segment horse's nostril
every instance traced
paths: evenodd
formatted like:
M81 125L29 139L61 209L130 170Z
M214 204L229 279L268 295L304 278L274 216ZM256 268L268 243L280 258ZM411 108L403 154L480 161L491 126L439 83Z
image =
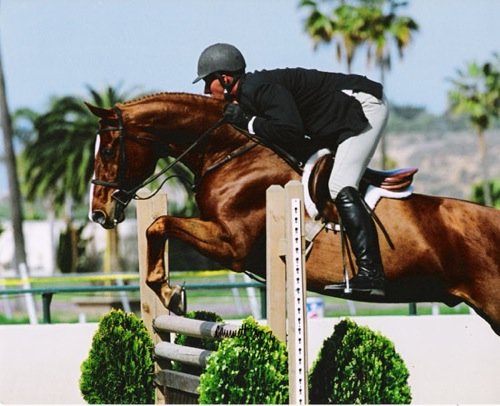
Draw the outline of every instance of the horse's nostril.
M101 225L104 225L106 221L106 217L104 213L101 211L93 211L92 214L92 221Z

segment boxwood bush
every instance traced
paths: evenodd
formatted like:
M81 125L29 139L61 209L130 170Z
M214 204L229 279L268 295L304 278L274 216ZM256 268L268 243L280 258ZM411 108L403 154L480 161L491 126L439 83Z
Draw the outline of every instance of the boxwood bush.
M226 339L220 344L219 349L209 357L206 371L200 376L200 403L205 404L284 404L288 403L288 367L286 346L276 338L268 327L259 326L252 317L245 319L239 332L235 337Z
M149 404L154 403L154 392L153 375L154 371L153 350L153 343L142 321L133 314L127 314L120 310L112 310L100 320L98 328L93 338L88 358L81 365L80 389L84 399L90 404Z
M409 373L404 362L395 349L393 343L380 334L374 332L366 327L361 327L351 320L344 320L336 325L332 335L324 341L321 351L311 370L309 378L309 402L315 404L410 404L412 399L410 388L408 384Z

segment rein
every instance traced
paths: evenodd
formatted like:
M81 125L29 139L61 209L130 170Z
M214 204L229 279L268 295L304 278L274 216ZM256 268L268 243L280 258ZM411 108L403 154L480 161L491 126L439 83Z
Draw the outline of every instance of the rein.
M151 198L157 194L167 179L161 183L159 187L147 197L140 197L136 195L137 191L151 183L167 172L178 163L190 152L209 136L209 135L224 123L224 118L219 120L204 132L184 151L165 168L159 172L151 176L143 182L136 186L128 190L123 189L126 167L125 144L125 138L130 138L136 141L143 140L147 140L154 141L149 139L134 136L127 133L123 124L122 112L116 107L112 110L117 114L118 126L110 126L98 130L98 134L105 131L119 131L119 162L118 173L116 181L112 182L95 179L91 181L92 184L119 189L113 193L112 198L125 207L132 199L139 200L146 200ZM249 147L237 154L230 154L223 159L224 163L236 156L240 155L250 148ZM209 168L211 171L215 169L223 163L218 163Z
M165 168L156 174L153 175L147 179L139 185L127 191L122 191L127 195L137 200L146 200L151 198L158 193L161 188L166 180L152 193L148 196L143 198L137 196L136 192L140 189L151 183L167 172L173 167L181 161L185 156L197 146L214 131L224 123L224 119L220 119L212 126L199 136L197 140L194 142L172 162Z

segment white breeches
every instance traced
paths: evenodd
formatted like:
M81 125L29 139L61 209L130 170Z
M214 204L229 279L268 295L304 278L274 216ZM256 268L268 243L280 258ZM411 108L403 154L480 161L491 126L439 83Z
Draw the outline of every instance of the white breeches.
M358 189L360 180L370 161L373 156L387 121L388 113L388 107L385 98L381 100L367 93L344 90L344 92L356 98L361 104L364 113L369 123L363 132L355 136L348 138L339 145L335 156L335 160L329 180L329 187L331 196L334 201L337 195L344 187L351 186Z

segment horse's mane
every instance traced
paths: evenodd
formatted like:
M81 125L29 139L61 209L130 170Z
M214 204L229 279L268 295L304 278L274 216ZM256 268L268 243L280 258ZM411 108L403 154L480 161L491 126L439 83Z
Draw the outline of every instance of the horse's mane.
M210 97L203 95L184 92L158 92L150 94L142 95L127 101L117 104L124 106L128 106L139 103L153 101L161 101L164 99L171 99L176 97L195 100L198 101L203 101L208 103L212 102L216 103L219 102Z

